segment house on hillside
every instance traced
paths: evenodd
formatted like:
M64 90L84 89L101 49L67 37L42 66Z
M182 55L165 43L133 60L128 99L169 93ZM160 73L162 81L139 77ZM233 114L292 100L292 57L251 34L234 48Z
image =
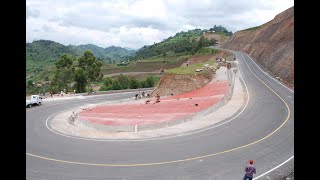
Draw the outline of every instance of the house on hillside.
M212 30L213 31L207 30L209 31L203 32L203 35L208 34L212 34L216 31Z

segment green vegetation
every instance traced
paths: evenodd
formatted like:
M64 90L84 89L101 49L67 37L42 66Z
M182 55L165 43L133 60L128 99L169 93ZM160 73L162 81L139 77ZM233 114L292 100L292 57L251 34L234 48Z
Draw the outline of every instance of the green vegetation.
M38 73L44 70L50 66L53 67L53 62L43 61L28 60L27 62L26 60L26 73L29 74L34 73Z
M119 62L123 60L127 60L131 58L134 55L135 51L133 50L128 50L124 48L120 47L112 46L106 48L102 48L95 45L89 44L85 45L81 45L77 46L71 45L67 46L69 47L75 51L76 55L80 55L84 53L84 51L89 50L93 52L98 59L103 61L107 63L114 62Z
M165 74L179 74L183 75L188 74L193 74L197 73L200 74L206 72L204 71L196 72L196 70L202 68L207 64L211 66L217 62L213 59L209 59L209 60L203 63L198 63L190 65L187 67L179 67L167 70L165 70Z
M189 54L194 54L200 49L203 47L215 45L218 42L215 40L208 40L208 39L201 36L200 40L197 43L196 38L198 37L194 31L189 31L191 32L183 32L177 33L174 37L170 37L160 43L155 44L150 46L145 46L138 51L137 50L136 55L133 60L149 58L150 57L162 55L165 62L165 57L171 53L182 53L186 55Z
M119 75L119 76L115 78L107 77L102 79L103 84L101 88L100 87L100 91L116 90L127 89L147 88L153 87L156 85L160 78L156 76L149 76L142 80L138 80L134 77L129 77L122 74Z
M223 36L231 36L233 33L229 31L224 27L216 25L208 30L204 29L205 30L198 29L190 30L186 32L182 31L177 33L172 37L171 36L159 43L155 43L149 46L144 46L137 51L135 56L134 56L133 60L144 59L150 58L150 57L162 55L169 52L176 53L184 53L185 55L189 54L194 55L197 51L203 47L212 46L217 44L217 40L213 39L207 39L201 35L206 32L216 31L214 32ZM200 35L200 39L198 41L196 40Z
M29 60L40 61L44 61L53 62L62 54L74 54L74 51L70 48L59 43L53 42L55 41L45 40L38 40L40 41L35 41L31 43L26 43L26 57L27 61Z
M102 77L101 70L102 62L96 59L96 58L91 51L85 51L82 57L77 58L71 55L62 54L54 64L56 66L52 69L53 77L49 78L49 76L44 77L41 84L35 84L32 79L27 80L27 94L36 93L41 93L44 91L52 90L55 92L59 92L64 89L69 90L74 89L78 92L87 92L85 91L91 92L92 90L91 86L90 86L92 82L100 81ZM48 81L51 79L51 82Z
M27 61L33 60L36 61L42 61L55 62L59 58L61 54L68 54L79 57L87 50L90 50L98 59L103 61L108 62L112 60L116 61L120 61L123 59L127 59L135 54L135 50L128 50L124 48L112 46L106 48L102 48L91 44L75 46L73 45L66 46L56 42L48 40L38 40L31 43L26 43L26 57Z
M63 53L69 56L73 59L79 58L85 51L89 49L94 55L98 54L97 60L101 61L117 63L121 59L129 59L133 55L135 51L113 46L107 48L103 48L93 45L89 45L71 46L73 45L65 46L56 42L48 40L38 40L31 43L26 43L26 82L31 81L37 84L43 82L46 77L51 80L52 80L54 76L55 63ZM30 93L34 92L38 92L37 87L27 87L27 92ZM44 89L42 86L43 91L48 91L49 88L45 87Z
M145 59L144 60L130 61L128 65L126 66L118 66L114 64L103 64L101 71L104 74L122 73L125 72L149 72L158 70L163 69L168 69L180 66L185 60L191 56L192 55L188 55L172 53L168 52L167 54L166 52L165 62L163 55L156 56Z
M187 67L178 67L166 70L165 69L165 74L195 74L197 69L203 68L205 64L207 64L211 66L216 63L215 59L209 59L209 60L203 63L198 63L190 65ZM196 55L207 55L211 54L213 55L219 52L221 50L216 49L206 48L201 48L197 53ZM196 73L203 73L205 71L200 71Z
M231 36L233 35L232 31L229 31L224 27L220 25L218 26L215 25L214 27L209 29L210 31L214 31L218 34L222 35Z

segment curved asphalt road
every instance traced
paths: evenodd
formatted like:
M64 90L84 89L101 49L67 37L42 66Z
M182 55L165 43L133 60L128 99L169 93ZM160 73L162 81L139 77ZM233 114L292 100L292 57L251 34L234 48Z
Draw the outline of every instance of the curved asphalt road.
M254 159L257 170L256 178L261 179L278 179L293 172L294 138L294 119L293 115L294 101L294 93L266 75L258 67L245 53L235 52L239 62L240 70L249 91L249 104L242 114L232 121L228 123L209 130L185 136L156 140L134 141L94 141L69 138L53 133L46 128L46 119L52 114L81 105L123 98L133 97L135 93L121 93L88 97L84 99L76 99L46 103L41 106L28 109L26 113L26 179L51 179L86 180L93 179L140 180L181 180L205 180L209 179L222 180L242 179L244 168L249 159ZM264 82L263 84L258 78Z

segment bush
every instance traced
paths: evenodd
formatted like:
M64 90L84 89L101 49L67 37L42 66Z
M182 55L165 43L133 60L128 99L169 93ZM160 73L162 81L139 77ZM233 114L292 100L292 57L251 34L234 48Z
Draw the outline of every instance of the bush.
M128 77L123 75L124 74L120 74L118 77L118 79L119 85L120 85L122 89L128 89L130 86L130 81Z
M146 80L143 80L139 82L139 87L142 88L147 88L147 84Z
M144 88L148 88L153 87L156 85L160 78L155 76L149 76L145 79L140 81L133 77L128 78L130 77L121 74L118 78L114 79L113 79L110 77L104 78L103 81L103 85L99 90L101 91L118 90L131 88L130 89Z
M112 86L101 86L99 90L100 91L107 91L112 90Z
M113 90L121 90L122 88L118 80L113 80L112 87Z
M146 86L149 87L153 87L155 83L155 81L153 77L152 76L148 76L146 79Z
M139 86L139 82L135 77L131 77L130 80L130 89L137 89Z

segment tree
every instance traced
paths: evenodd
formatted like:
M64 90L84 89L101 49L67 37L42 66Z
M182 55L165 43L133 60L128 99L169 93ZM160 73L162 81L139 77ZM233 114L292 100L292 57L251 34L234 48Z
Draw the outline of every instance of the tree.
M55 62L55 66L57 69L64 68L70 68L72 66L73 62L72 58L66 54L62 54L64 55L61 55L59 59Z
M81 56L78 60L79 63L79 67L83 69L84 72L82 73L85 75L88 82L86 83L89 85L93 82L98 80L101 79L101 68L102 64L101 61L97 60L95 56L94 56L92 52L87 50L88 51L85 51L83 56ZM90 89L90 87L87 88Z
M77 92L82 93L80 92L84 92L86 91L87 79L87 78L83 69L79 67L77 68L76 68L74 76L75 86Z
M231 36L233 34L232 31L229 31L224 27L220 25L218 26L214 25L214 28L210 28L210 30L214 30L215 32L219 32L224 34L228 36Z
M199 41L198 44L198 49L202 49L200 48L204 47L204 45L205 37L203 36L201 36Z
M166 52L163 53L163 58L164 58L163 60L163 64L165 62Z
M28 80L27 85L27 87L34 87L33 81L32 80Z
M55 68L53 80L53 85L57 87L54 88L57 88L61 90L68 87L69 84L73 81L74 77L74 72L73 74L74 68L71 66L73 65L73 61L72 57L65 54L64 54L59 57L59 58L55 63Z
M67 88L70 83L73 82L74 76L73 78L74 74L72 70L73 69L57 69L54 74L53 80L53 84L57 86L60 90L61 89Z

